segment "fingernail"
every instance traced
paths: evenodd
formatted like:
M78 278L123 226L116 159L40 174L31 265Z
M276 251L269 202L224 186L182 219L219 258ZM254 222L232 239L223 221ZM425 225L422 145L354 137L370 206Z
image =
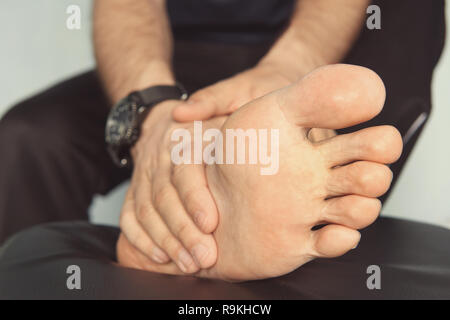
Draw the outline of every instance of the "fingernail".
M162 250L157 247L153 247L152 252L152 258L155 262L160 263L164 263L168 260L168 256Z
M182 272L187 273L189 269L189 266L193 264L194 262L191 257L189 253L185 250L183 249L182 251L181 249L178 255L178 265Z
M201 261L204 261L207 256L208 256L209 252L208 248L204 245L200 243L200 244L195 245L192 250L192 254L195 261L195 262L199 268L202 268Z

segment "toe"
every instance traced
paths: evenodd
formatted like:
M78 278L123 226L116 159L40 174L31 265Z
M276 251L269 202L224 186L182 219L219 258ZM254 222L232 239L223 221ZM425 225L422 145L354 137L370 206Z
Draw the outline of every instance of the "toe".
M325 66L315 70L296 83L279 91L273 92L277 100L277 105L291 122L303 127L314 128L340 129L370 120L380 112L384 104L385 96L385 89L383 83L377 74L367 68L350 65L339 64Z
M361 229L366 227L374 222L378 216L381 209L381 203L379 199L352 195L333 198L325 201L325 205L323 211L322 221L330 223L343 225L355 229Z
M393 175L388 166L373 162L363 161L358 161L348 165L331 169L327 185L328 193L327 197L332 197L352 194L369 197L378 197L384 194L389 189Z
M347 164L354 161L360 160L364 160L387 164L395 162L400 157L402 150L402 139L398 130L391 126L379 126L363 129L353 133L340 135L323 141L317 144L317 148L321 151L330 167Z
M340 256L357 246L360 240L361 235L358 231L344 226L331 224L325 226L319 230L313 231L311 241L311 254L313 257L324 258L330 258Z

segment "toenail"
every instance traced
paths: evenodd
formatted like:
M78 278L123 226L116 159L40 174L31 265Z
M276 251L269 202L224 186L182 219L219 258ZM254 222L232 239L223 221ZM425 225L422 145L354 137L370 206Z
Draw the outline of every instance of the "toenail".
M202 266L201 262L204 261L207 256L208 256L209 252L208 248L204 245L200 243L200 244L195 245L192 250L192 254L196 264L197 264L197 266L201 268Z
M189 266L193 264L194 263L191 257L187 251L183 249L179 251L178 257L178 261L177 265L178 265L182 272L187 273L189 269Z

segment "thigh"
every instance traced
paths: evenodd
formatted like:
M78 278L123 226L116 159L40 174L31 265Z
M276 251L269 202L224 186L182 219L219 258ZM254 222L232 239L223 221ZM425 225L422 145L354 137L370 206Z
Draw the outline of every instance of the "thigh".
M38 226L15 235L0 250L0 299L434 299L450 299L450 248L441 244L450 242L450 231L439 227L394 219L381 218L372 226L362 231L362 240L358 247L340 258L315 260L282 277L236 284L220 281L197 279L187 276L169 276L121 267L115 262L115 246L119 233L117 228L91 225L86 222L56 223ZM74 284L75 279L69 278L75 272L69 266L79 267L81 290L68 290L67 282ZM380 272L375 277L374 269Z
M45 152L49 149L53 149L55 153L64 154L70 149L72 154L71 163L67 162L67 166L74 166L70 173L74 176L80 173L77 169L89 169L91 177L84 186L93 193L104 194L128 177L131 171L125 169L117 169L110 158L106 148L104 136L106 121L111 105L106 96L96 72L90 71L62 82L48 89L43 92L24 101L9 110L0 122L1 134L12 135L18 134L25 143L34 145L36 153Z
M14 106L0 121L0 149L2 153L0 175L0 244L13 233L36 224L52 221L88 219L88 209L95 194L99 193L104 194L129 176L129 170L118 169L114 165L107 152L104 140L104 129L109 108L109 102L107 101L95 72L89 72L63 82Z

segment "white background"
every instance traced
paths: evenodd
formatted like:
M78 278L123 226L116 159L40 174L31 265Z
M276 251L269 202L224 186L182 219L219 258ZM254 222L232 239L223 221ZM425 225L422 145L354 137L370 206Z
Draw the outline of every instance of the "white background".
M15 103L61 80L94 67L91 40L91 0L1 0L0 5L0 116ZM433 96L434 110L425 130L410 158L396 187L383 210L383 214L409 219L417 220L450 227L450 97L450 51L446 48L433 78ZM126 189L126 183L106 197L97 197L91 209L93 222L116 224L123 196ZM66 9L69 4L78 4L82 10L82 29L78 31L70 31L65 28ZM450 6L446 10L447 17L450 17ZM447 35L447 42L450 42L450 31Z

